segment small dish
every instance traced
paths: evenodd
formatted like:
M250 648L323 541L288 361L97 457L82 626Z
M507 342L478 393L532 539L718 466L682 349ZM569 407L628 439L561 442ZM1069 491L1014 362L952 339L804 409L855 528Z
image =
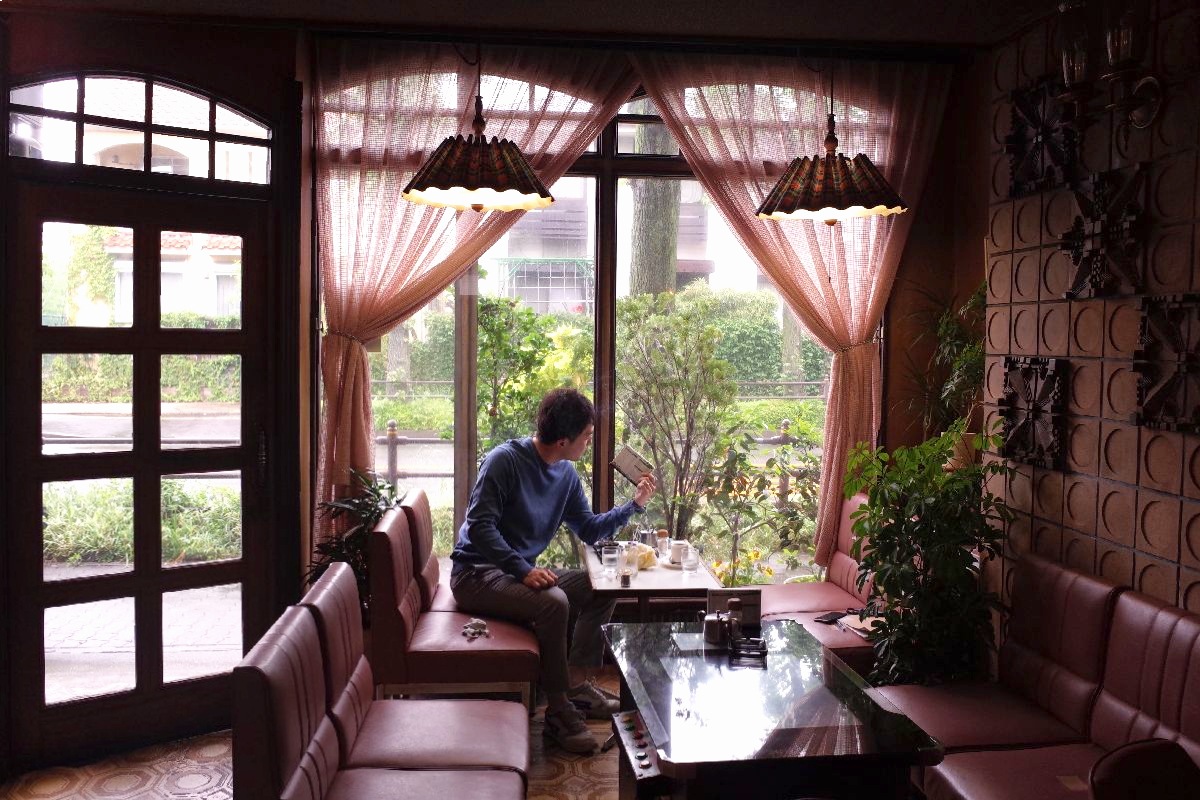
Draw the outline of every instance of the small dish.
M673 563L668 559L664 559L660 558L658 561L659 566L669 569L682 570L682 563Z

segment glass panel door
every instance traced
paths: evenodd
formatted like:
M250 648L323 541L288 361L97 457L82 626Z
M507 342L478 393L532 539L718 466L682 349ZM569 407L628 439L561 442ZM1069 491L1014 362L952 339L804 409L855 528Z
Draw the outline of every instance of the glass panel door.
M252 578L263 573L262 498L265 480L265 204L257 201L174 196L147 198L134 192L21 184L10 220L7 338L21 347L9 347L5 401L12 433L4 445L13 499L8 550L12 603L12 701L16 728L25 732L15 743L17 763L67 759L107 741L138 741L182 735L223 725L230 712L229 670L238 662L262 617L263 593Z

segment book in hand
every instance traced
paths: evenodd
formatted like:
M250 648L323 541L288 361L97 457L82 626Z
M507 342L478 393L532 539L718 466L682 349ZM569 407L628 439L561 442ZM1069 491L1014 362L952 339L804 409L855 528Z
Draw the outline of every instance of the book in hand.
M614 469L636 486L644 474L653 471L653 466L642 456L625 444L611 462Z

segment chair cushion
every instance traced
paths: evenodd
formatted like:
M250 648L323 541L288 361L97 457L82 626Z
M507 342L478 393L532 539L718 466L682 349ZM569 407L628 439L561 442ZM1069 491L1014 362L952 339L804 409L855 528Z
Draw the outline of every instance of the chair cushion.
M418 619L408 650L407 683L424 683L522 682L536 680L539 669L539 648L532 630L515 623L493 619L487 620L490 636L470 640L462 635L462 626L471 619L471 615L455 612L422 614Z
M414 770L351 769L338 772L324 800L358 800L392 798L470 798L474 800L524 800L525 786L521 775L512 771L487 769L469 770Z
M1106 754L1095 763L1089 777L1092 800L1194 800L1200 785L1200 768L1178 743L1162 739L1150 739L1130 743Z
M521 704L502 700L379 700L372 704L363 725L358 741L345 766L349 768L453 769L486 767L527 772L529 755L529 725L526 710Z
M949 754L939 765L925 770L924 790L927 800L1088 800L1088 775L1092 766L1105 752L1091 743L1025 749L984 751Z
M839 523L837 547L831 556L826 575L827 580L857 598L852 607L863 607L869 599L871 588L871 581L866 581L861 589L857 586L859 563L851 554L856 536L853 530L853 521L851 517L868 499L865 494L857 494L843 501Z
M999 747L1052 745L1085 741L1084 737L1029 700L998 684L979 682L966 682L939 686L896 685L879 687L877 691L903 712L927 733L939 740L949 753L958 750Z
M1114 749L1134 740L1150 738L1177 740L1192 758L1200 764L1200 618L1142 594L1130 591L1123 594L1116 600L1103 683L1092 713L1091 739L1107 749Z
M814 618L825 612L796 612L798 613L778 614L763 617L763 622L782 619L790 619L798 622L825 647L832 651L845 663L861 676L866 677L874 667L874 648L858 634L844 630L835 625L816 622Z
M863 604L857 597L828 581L819 581L806 583L780 584L763 586L761 592L761 614L765 616L837 610L843 611L849 608L861 608Z
M427 495L423 489L418 487L408 490L400 504L406 516L412 538L413 567L421 598L422 611L431 611L430 604L439 584L440 574L440 565L432 552L433 540L433 526L431 509Z
M456 612L460 611L453 596L449 583L449 577L448 573L443 572L431 601L429 611L434 612Z
M1121 590L1114 585L1035 556L1027 555L1016 566L1007 638L999 653L999 682L1054 714L1060 720L1082 735L1087 734L1092 702L1099 687L1113 603Z

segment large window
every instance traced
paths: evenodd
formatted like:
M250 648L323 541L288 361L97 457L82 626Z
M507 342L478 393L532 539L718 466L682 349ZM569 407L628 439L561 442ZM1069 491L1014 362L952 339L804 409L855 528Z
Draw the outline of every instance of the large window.
M642 96L630 101L569 175L551 187L556 204L524 215L478 262L473 317L451 290L387 336L372 360L378 471L408 486L423 486L433 499L437 552L444 557L453 545L453 448L470 447L470 437L453 438L454 348L468 336L476 387L469 402L476 423L473 463L505 439L531 434L536 404L544 392L557 385L575 385L613 413L602 415L594 449L577 466L598 507L625 501L633 490L606 467L613 449L629 443L657 465L661 487L645 522L701 543L709 563L726 583L771 582L807 573L814 523L830 355L809 337L726 225L684 160L652 103ZM561 539L545 556L552 561L567 557ZM603 330L615 331L608 342L596 338ZM604 392L606 369L615 379Z

